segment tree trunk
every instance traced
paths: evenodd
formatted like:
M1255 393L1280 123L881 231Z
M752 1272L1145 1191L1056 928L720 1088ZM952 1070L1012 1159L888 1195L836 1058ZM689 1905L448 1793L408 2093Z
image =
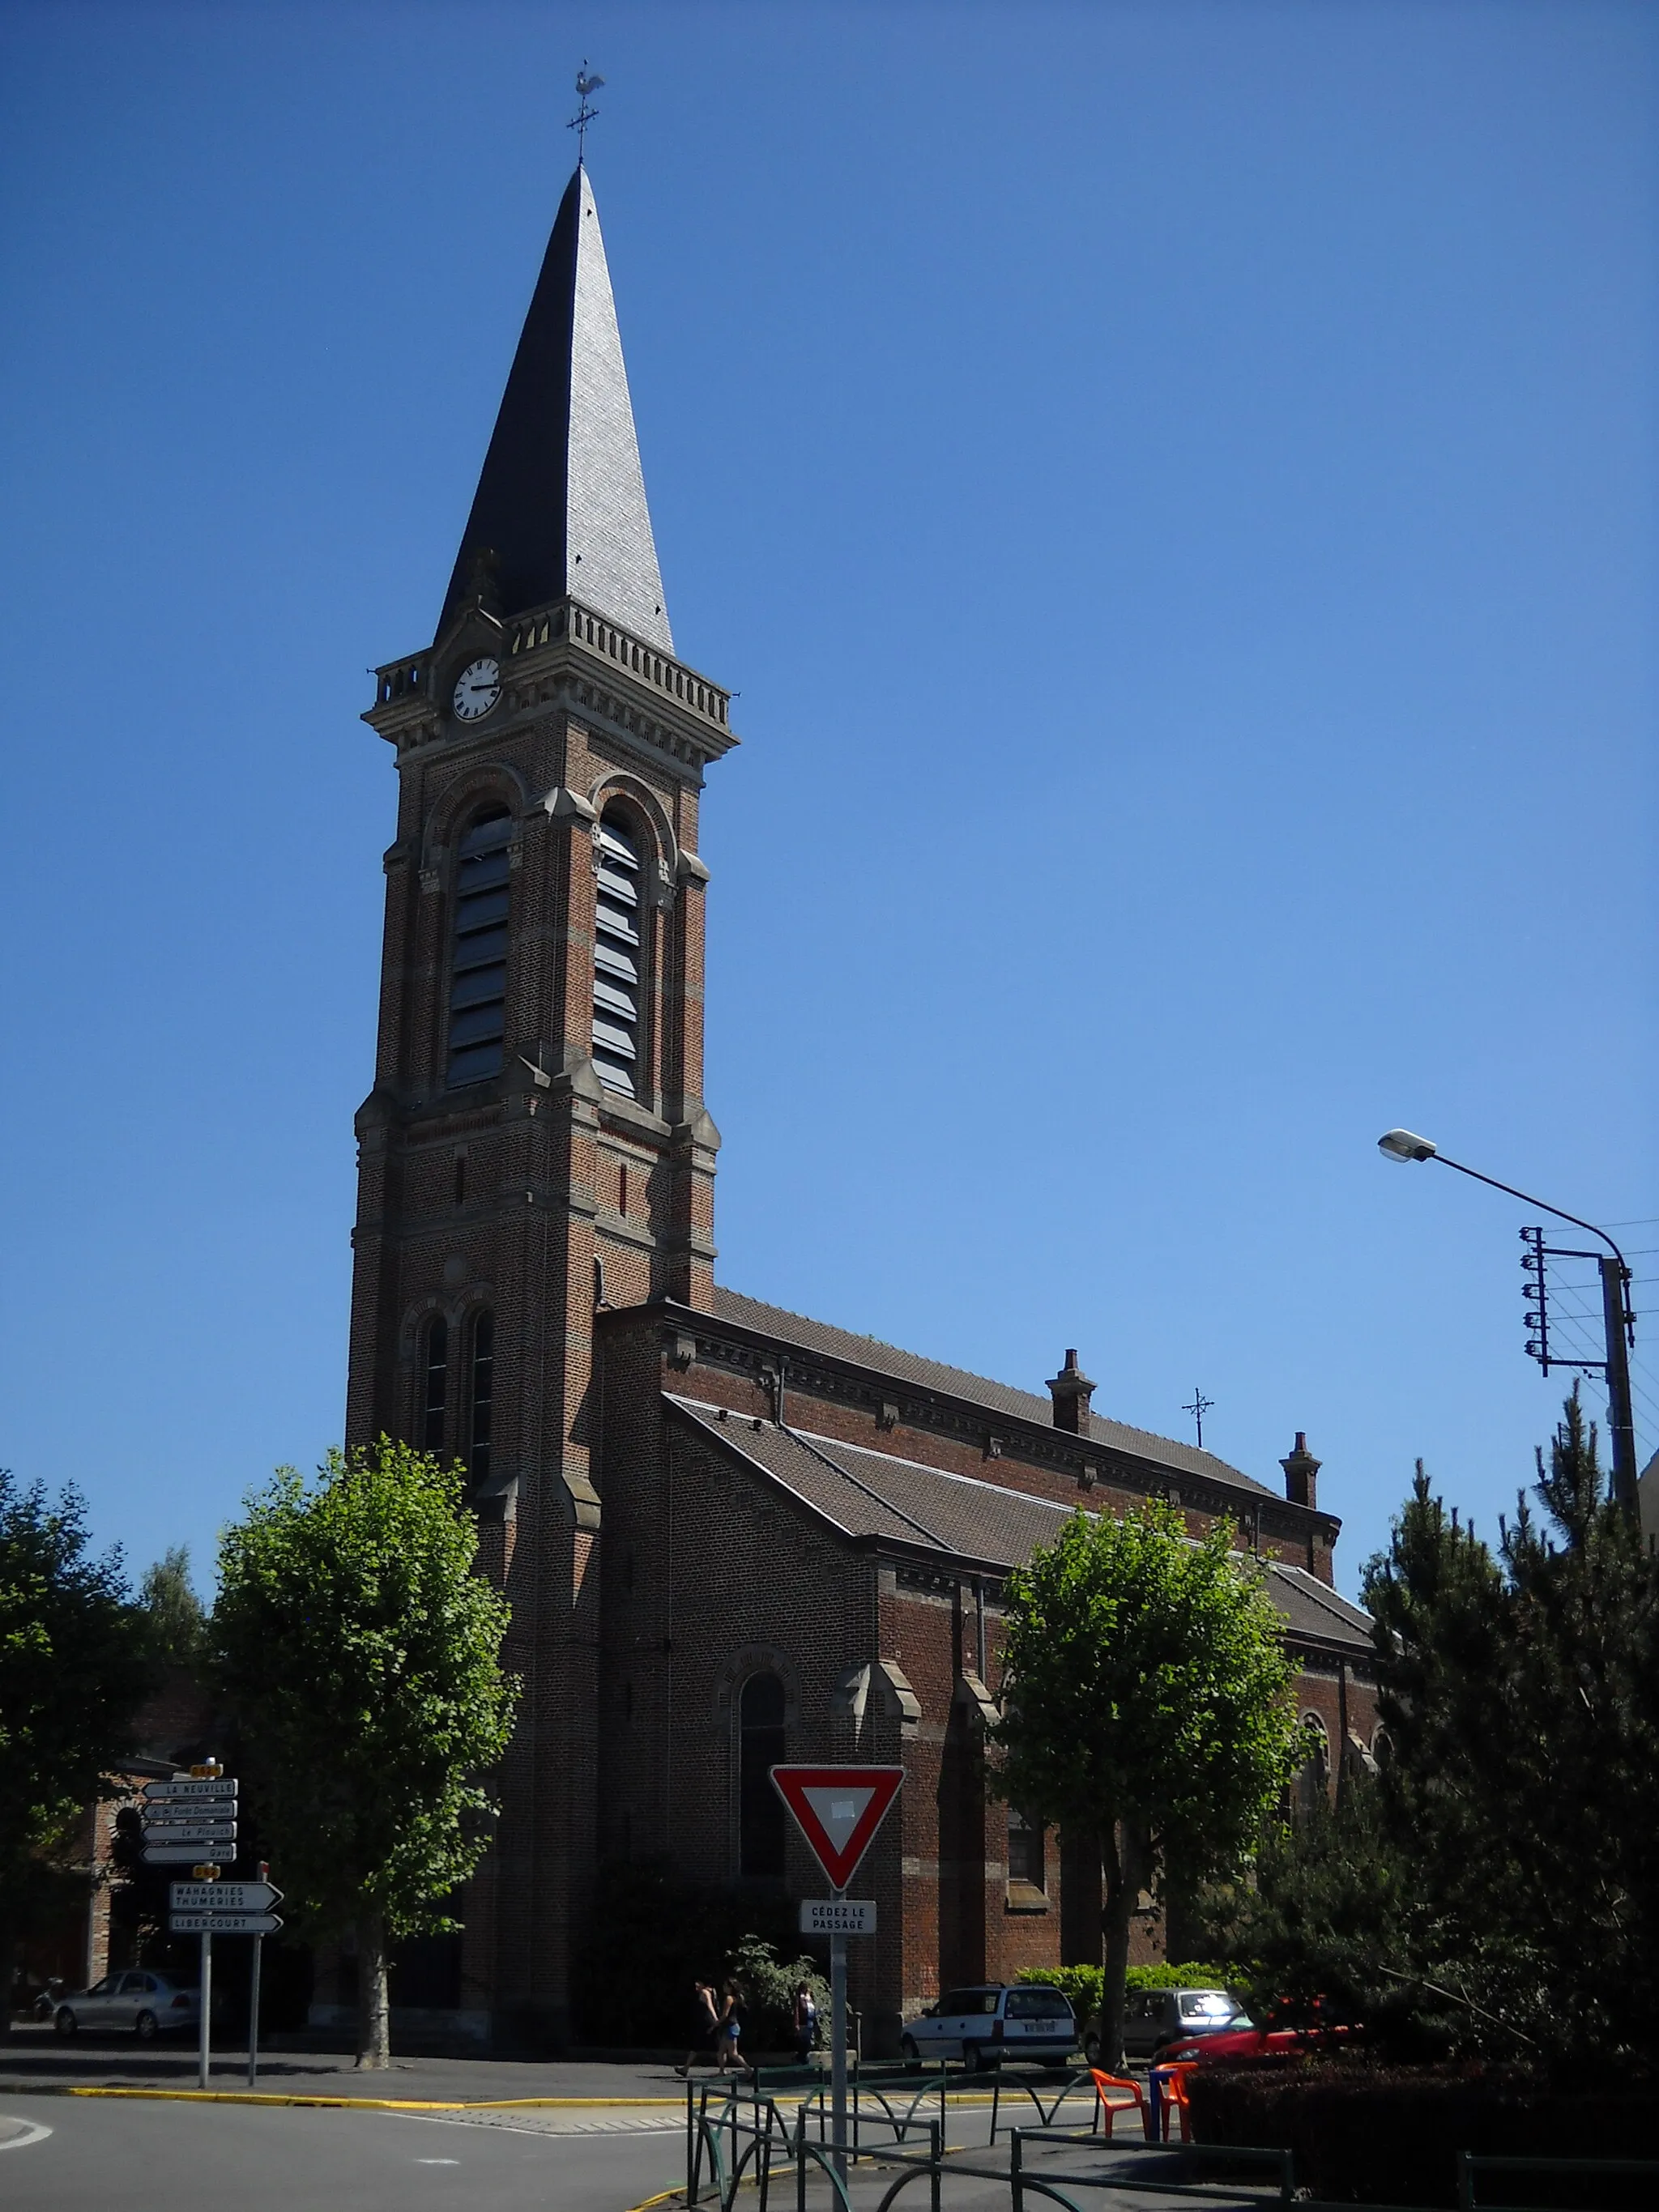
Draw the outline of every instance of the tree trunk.
M357 2067L367 2069L384 2069L389 2067L389 2014L386 1951L384 1923L379 1915L367 1915L357 1923Z
M1121 2075L1122 2070L1127 1983L1131 1926L1142 1882L1145 1854L1139 1834L1127 1820L1115 1829L1108 1829L1102 1840L1106 1896L1102 1915L1105 1942L1101 2011L1101 2063L1105 2071Z

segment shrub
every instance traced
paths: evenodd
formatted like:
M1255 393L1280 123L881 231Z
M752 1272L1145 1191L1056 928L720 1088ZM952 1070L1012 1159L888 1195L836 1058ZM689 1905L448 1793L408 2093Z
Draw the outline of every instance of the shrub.
M1457 2202L1459 2154L1464 2150L1519 2156L1651 2157L1653 2083L1633 2082L1605 2094L1561 2094L1540 2077L1517 2069L1484 2068L1474 2063L1413 2069L1380 2064L1356 2054L1326 2059L1266 2057L1239 2067L1203 2066L1188 2078L1194 2133L1200 2142L1287 2148L1294 2154L1296 2185L1322 2200L1392 2205L1452 2206ZM1619 2176L1602 2176L1577 2195L1555 2194L1551 2203L1635 2207L1645 2201L1637 2188L1618 2194ZM1498 2177L1509 2202L1525 2185L1519 2177Z
M830 1998L830 1985L816 1960L804 1955L785 1962L771 1943L746 1933L731 1950L726 1962L726 1973L737 1982L749 2006L743 2041L753 2050L786 2049L794 2042L793 2003L797 1985L804 1978L811 1984L827 2042Z

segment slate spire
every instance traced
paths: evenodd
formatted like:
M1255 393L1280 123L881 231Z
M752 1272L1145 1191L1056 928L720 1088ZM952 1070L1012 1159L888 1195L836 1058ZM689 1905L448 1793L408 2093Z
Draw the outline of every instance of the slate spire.
M520 340L446 599L440 632L477 587L482 556L491 556L494 592L504 612L514 613L569 594L665 651L672 651L608 270L593 196L584 168L579 166L563 196Z

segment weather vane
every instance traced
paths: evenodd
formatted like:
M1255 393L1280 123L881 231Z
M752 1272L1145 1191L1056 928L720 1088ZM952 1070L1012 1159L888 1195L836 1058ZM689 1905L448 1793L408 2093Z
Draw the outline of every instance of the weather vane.
M1202 1423L1204 1413L1212 1409L1215 1402L1204 1395L1199 1387L1195 1386L1194 1400L1182 1407L1182 1410L1193 1415L1196 1423L1198 1448L1201 1449L1203 1445Z
M568 121L567 127L577 130L579 167L583 165L585 157L585 141L586 128L599 112L590 105L589 94L603 86L605 81L602 76L589 71L587 61L585 58L574 82L580 102L578 114Z

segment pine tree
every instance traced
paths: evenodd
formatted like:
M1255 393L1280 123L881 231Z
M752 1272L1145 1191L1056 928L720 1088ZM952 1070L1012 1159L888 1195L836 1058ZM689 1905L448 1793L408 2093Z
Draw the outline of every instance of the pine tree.
M1368 1567L1364 1594L1375 1618L1382 1715L1391 1753L1369 1802L1278 1836L1264 1855L1255 1896L1231 1899L1233 1954L1284 1990L1328 1989L1398 2043L1458 2048L1578 2071L1636 2053L1659 2058L1659 1562L1644 1551L1638 1526L1609 1499L1596 1439L1575 1391L1546 1457L1537 1455L1536 1510L1523 1494L1494 1552L1450 1516L1419 1469L1388 1548Z

